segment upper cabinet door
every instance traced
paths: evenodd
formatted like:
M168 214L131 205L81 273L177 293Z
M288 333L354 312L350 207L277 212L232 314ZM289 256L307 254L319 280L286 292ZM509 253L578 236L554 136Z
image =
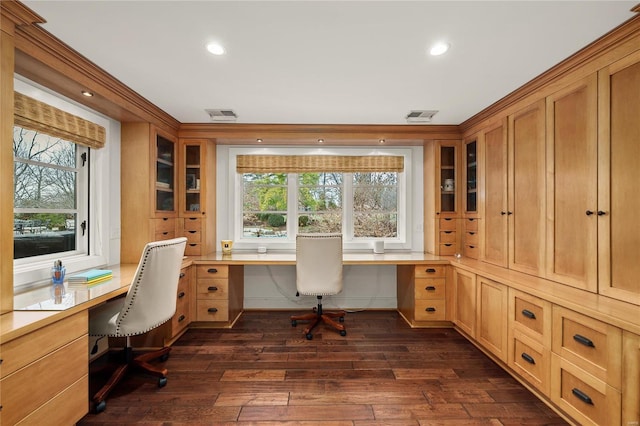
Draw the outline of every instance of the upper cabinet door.
M547 97L546 101L547 117L547 171L546 274L549 279L597 293L597 89L597 75L593 74Z
M471 140L465 141L464 148L464 153L463 186L462 190L464 194L464 213L465 217L477 218L478 210L478 168L479 152L477 138L472 138Z
M507 147L507 122L506 117L494 127L486 130L484 136L484 151L482 171L484 176L484 198L482 218L483 229L482 236L482 252L484 261L503 267L508 267L508 217L507 184L508 154Z
M437 200L436 213L442 217L459 217L458 206L458 198L457 196L459 184L458 179L458 171L459 141L451 142L440 142L438 146L438 161L437 168L439 175L437 192L439 196Z
M542 275L544 254L545 184L545 101L543 99L509 116L508 136L509 144L509 242L509 268L534 275Z
M598 206L598 239L599 293L640 305L640 263L638 253L640 245L640 196L636 193L640 188L640 50L636 52L613 64L599 72L599 122L598 165L599 169Z
M152 145L155 149L151 150L154 154L152 158L155 178L152 183L155 196L155 200L154 207L156 216L169 217L174 217L177 212L177 190L176 186L177 178L176 172L177 158L177 144L175 139L166 135L154 131Z

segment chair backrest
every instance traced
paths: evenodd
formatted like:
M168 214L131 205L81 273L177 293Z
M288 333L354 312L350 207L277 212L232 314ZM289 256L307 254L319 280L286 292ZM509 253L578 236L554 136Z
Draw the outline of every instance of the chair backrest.
M296 286L299 293L305 295L330 295L339 293L343 286L343 250L341 234L298 234L296 238Z
M187 239L183 237L173 239L148 243L144 248L134 278L126 295L125 302L116 322L118 333L122 335L129 335L140 334L150 330L169 320L175 314L176 308L178 282Z

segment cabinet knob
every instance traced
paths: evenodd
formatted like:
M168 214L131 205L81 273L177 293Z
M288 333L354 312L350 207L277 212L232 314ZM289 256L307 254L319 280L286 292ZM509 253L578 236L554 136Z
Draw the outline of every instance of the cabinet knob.
M599 210L597 213L598 216L601 216L606 215L606 212L604 211Z
M584 213L588 216L590 216L594 214L594 212L590 210L588 210Z
M507 215L511 215L514 213L510 211L509 212L508 210Z
M508 213L505 211L501 211L500 215L501 213L501 215L505 215Z
M178 322L181 322L185 320L185 316L184 315L180 315L179 319L178 317Z
M179 279L184 278L185 274L184 272L181 272L179 276Z
M178 298L183 298L185 296L185 292L181 292L178 294Z

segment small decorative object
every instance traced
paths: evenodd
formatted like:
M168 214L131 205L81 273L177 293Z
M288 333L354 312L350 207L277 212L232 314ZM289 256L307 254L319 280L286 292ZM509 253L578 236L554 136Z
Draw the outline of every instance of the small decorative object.
M200 210L200 205L196 203L190 205L190 211L194 211L196 212Z
M221 246L223 255L224 254L231 254L232 250L233 241L231 240L221 240Z
M197 189L196 182L196 175L194 174L186 174L186 189Z
M267 253L267 248L264 246L259 246L257 250L258 252L258 253L262 254Z
M52 296L55 304L61 304L63 297L65 293L64 281L66 269L62 264L60 260L54 261L54 265L51 270L52 286L51 290Z
M384 241L380 240L378 241L374 241L374 245L373 252L377 254L383 254L384 252Z
M454 179L445 179L444 182L444 188L443 186L444 191L446 191L450 192L454 191L455 186L454 181Z

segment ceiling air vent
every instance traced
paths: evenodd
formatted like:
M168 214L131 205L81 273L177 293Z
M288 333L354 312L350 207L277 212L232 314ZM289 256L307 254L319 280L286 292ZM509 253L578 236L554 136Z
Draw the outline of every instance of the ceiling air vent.
M237 120L237 115L233 110L229 109L207 109L205 110L209 115L213 122L233 122Z
M407 123L426 123L431 122L432 118L439 111L431 110L414 110L409 113L406 117Z

